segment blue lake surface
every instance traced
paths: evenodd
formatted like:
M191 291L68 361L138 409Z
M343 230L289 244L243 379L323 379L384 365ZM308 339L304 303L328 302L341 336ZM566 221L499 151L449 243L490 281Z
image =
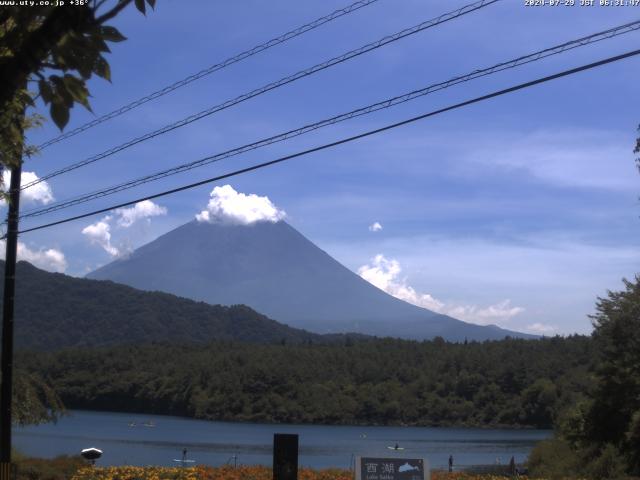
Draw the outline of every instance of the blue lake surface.
M72 411L56 424L14 428L14 445L21 452L32 456L51 457L63 454L77 455L82 448L95 447L105 452L98 465L175 465L174 459L180 459L183 447L188 449L188 457L200 464L217 466L228 462L249 465L271 465L273 433L295 433L299 435L300 465L318 468L332 467L349 468L354 455L369 456L425 457L433 468L445 468L449 455L453 455L455 466L483 465L509 462L512 455L518 463L524 462L535 442L550 437L551 430L521 430L411 427L381 427L253 424L202 421L178 417L84 411ZM397 444L405 450L395 451L388 448Z

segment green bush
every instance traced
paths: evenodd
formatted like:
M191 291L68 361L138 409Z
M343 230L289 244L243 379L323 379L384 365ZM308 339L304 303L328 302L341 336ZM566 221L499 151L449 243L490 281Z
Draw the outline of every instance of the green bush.
M615 446L608 444L599 452L594 452L586 462L585 460L584 473L586 477L597 479L621 479L628 478L625 473L626 462L624 457Z
M539 442L530 453L527 465L531 476L535 478L561 479L575 477L580 468L581 462L579 457L566 441L554 438Z
M597 480L610 479L608 480L629 479L636 477L629 477L626 473L626 463L624 455L614 446L609 444L601 448L593 446L576 450L565 440L555 438L537 443L529 456L528 462L529 474L534 478L544 478L549 480L572 478L587 478Z

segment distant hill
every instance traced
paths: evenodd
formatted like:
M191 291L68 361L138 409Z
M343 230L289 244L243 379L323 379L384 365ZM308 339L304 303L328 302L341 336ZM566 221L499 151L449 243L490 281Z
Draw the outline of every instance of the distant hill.
M372 335L417 339L427 339L439 336L452 341L501 339L506 336L529 338L533 336L489 326L474 325L415 306L393 297L372 285L342 265L285 222L260 222L249 225L237 225L202 223L195 220L173 230L138 249L129 258L117 260L89 274L88 278L111 280L145 290L162 291L213 304L246 304L276 320L318 333L339 332L359 332Z
M69 347L158 342L185 343L205 343L214 340L233 340L264 343L283 342L293 343L330 341L318 335L283 325L243 305L227 306L212 305L158 292L146 292L108 281L96 281L43 271L22 260L17 266L15 336L17 348L48 350ZM4 262L0 260L0 268L4 270ZM0 288L4 280L0 275Z

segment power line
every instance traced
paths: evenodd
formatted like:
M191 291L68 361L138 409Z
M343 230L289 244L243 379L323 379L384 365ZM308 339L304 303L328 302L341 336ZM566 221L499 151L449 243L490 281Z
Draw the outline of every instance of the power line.
M343 16L351 13L378 1L379 0L359 0L346 7L336 10L329 14L272 39L248 50L244 51L221 62L208 67L196 73L152 93L101 116L87 123L47 141L37 147L41 150L49 146L76 135L136 108L150 101L154 100L204 77L262 52L268 49L288 41Z
M196 121L270 91L326 69L419 32L433 27L488 6L502 0L480 0L450 12L444 13L437 17L383 38L336 57L275 81L264 86L182 119L169 125L135 138L103 152L48 174L23 186L24 189L59 175L63 174L105 158L145 141L187 125Z
M482 69L475 70L467 74L455 77L443 82L433 84L421 89L417 90L360 108L292 130L213 155L96 191L85 194L44 207L27 211L20 218L34 217L63 209L122 191L163 178L241 154L253 150L305 134L318 129L344 121L398 105L446 88L481 77L529 63L579 47L587 45L640 29L640 20L632 22L526 55Z
M210 183L271 166L296 158L344 144L380 133L446 112L537 85L631 57L640 54L640 48L615 56L523 83L433 111L382 127L306 150L221 175L158 193L97 210L30 228L22 230L18 233L26 233L58 225L135 204L142 201L149 200L176 193Z

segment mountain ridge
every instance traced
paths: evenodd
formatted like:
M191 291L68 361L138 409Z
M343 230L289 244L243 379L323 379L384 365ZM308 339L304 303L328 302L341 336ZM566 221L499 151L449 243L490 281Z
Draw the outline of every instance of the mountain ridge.
M223 306L199 302L162 292L147 292L109 281L90 280L41 270L27 262L21 261L17 263L15 317L15 340L17 349L51 350L69 347L87 347L137 343L205 343L217 340L242 341L250 343L325 343L334 339L290 327L275 321L243 305ZM0 268L4 268L4 261L0 261ZM0 276L0 288L4 281Z
M450 341L502 339L506 336L536 338L531 335L505 330L495 326L481 326L460 321L405 302L382 291L342 265L286 222L258 222L248 225L235 225L200 222L194 220L172 230L136 250L125 259L119 259L90 273L86 278L110 280L144 290L158 290L213 304L246 304L278 321L321 334L352 331L364 334L422 340L440 336Z

